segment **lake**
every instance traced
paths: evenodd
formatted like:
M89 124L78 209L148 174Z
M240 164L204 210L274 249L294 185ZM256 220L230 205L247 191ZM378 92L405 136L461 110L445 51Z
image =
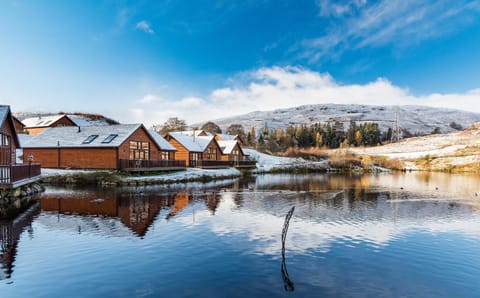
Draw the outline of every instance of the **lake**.
M47 187L46 192L40 195L37 203L16 220L1 223L0 297L362 297L480 297L480 176L454 175L435 173L399 173L372 175L339 175L319 174L297 175L263 175L246 179L217 181L205 184L196 183L113 189ZM282 231L287 213L294 206L284 244L285 254L282 258Z

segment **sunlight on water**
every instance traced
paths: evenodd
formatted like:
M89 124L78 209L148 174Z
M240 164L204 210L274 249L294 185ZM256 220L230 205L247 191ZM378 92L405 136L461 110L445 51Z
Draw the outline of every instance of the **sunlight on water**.
M39 198L39 203L14 221L1 223L0 297L228 297L286 296L284 281L287 267L293 290L288 296L357 297L475 297L480 290L477 280L480 273L480 199L475 196L480 179L475 176L407 173L407 174L359 176L323 175L266 175L244 180L232 180L207 184L195 184L114 189L65 189L49 187ZM281 256L281 234L286 215L293 205L295 209L285 241L285 261Z

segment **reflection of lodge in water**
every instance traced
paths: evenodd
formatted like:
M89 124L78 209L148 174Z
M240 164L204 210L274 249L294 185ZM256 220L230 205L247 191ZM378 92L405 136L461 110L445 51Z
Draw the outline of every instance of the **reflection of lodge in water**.
M44 194L40 199L42 211L52 211L64 214L72 214L98 216L117 218L126 226L138 236L143 237L157 217L161 210L171 208L165 219L169 219L178 214L192 201L200 199L204 199L207 207L214 213L220 200L218 195L214 192L209 194L193 195L185 191L180 192L160 195L156 193L136 193L106 194L101 198L94 194L88 195L50 195Z
M38 202L26 211L20 216L13 220L0 222L0 280L10 278L13 271L13 264L17 250L17 246L21 235L25 228L30 226L34 218L40 211Z

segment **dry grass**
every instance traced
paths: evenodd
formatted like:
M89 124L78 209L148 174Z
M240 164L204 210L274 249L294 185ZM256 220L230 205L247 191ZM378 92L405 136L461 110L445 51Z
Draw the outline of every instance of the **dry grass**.
M325 149L322 149L314 147L309 148L305 149L301 148L296 148L290 147L285 151L284 156L287 157L299 157L308 160L319 160L326 159L328 158L328 154L327 154Z
M393 170L402 170L406 167L405 166L404 162L396 158L390 158L382 156L375 156L377 157L373 157L373 161L374 165Z
M341 169L356 167L360 167L361 165L361 158L355 154L347 150L336 150L334 153L329 156L329 163L331 167L336 168L343 168Z

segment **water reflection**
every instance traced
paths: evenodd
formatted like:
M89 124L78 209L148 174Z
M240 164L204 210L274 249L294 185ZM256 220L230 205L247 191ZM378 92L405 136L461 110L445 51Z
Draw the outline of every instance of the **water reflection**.
M110 189L73 189L49 188L41 197L37 213L24 224L10 225L2 246L3 277L16 282L4 288L0 282L0 291L8 297L35 295L35 289L41 289L43 296L68 296L69 292L59 290L60 286L85 296L133 296L145 293L151 296L182 297L285 296L284 289L296 291L287 294L295 297L322 296L374 297L379 296L466 296L479 289L474 282L480 273L480 224L479 199L474 197L480 178L472 176L402 173L358 176L322 175L265 175L245 180L233 180L204 184L187 184ZM295 210L286 237L281 237L286 214L295 205ZM282 280L277 270L281 261ZM442 286L433 288L434 281ZM296 283L294 288L289 272ZM31 235L24 232L26 226ZM92 285L84 290L84 284Z
M13 271L13 263L14 263L17 251L17 247L20 236L26 229L28 233L32 234L31 224L36 215L40 212L39 203L33 205L14 220L0 222L0 280L12 277L11 276Z

